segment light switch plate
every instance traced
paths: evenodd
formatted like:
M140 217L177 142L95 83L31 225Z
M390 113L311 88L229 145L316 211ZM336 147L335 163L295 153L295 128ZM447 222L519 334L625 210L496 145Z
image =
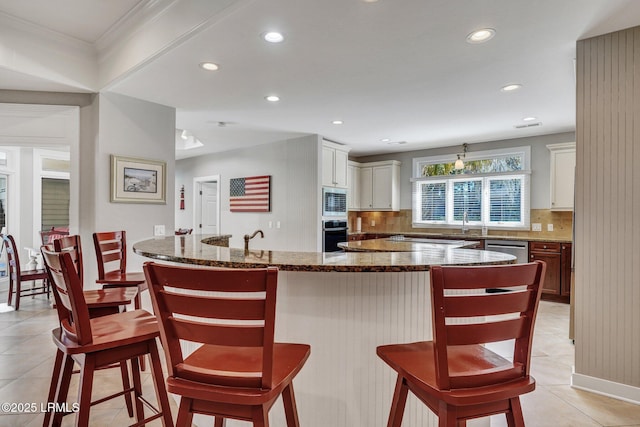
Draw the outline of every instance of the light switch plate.
M541 223L532 223L532 231L536 231L540 232L542 229Z
M163 225L154 225L154 236L165 236L165 226Z

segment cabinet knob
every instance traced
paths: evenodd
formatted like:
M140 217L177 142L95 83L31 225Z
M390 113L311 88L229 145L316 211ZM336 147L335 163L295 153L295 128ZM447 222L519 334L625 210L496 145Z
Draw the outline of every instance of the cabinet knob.
M532 260L534 257L533 253L531 256Z

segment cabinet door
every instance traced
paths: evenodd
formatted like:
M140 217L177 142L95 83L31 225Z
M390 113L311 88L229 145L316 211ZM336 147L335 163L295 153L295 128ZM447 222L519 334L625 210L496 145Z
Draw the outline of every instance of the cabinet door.
M550 154L551 158L550 194L551 198L551 210L572 210L574 203L574 188L576 156L575 148L571 149L551 150Z
M334 155L334 182L337 187L348 188L347 181L348 157L348 153L340 150L335 150Z
M334 164L335 150L329 147L322 146L322 185L325 186L331 186L331 187L335 185L334 180Z
M560 253L531 252L530 257L531 261L540 260L546 262L547 266L543 288L543 293L555 295L561 295L561 277L560 273L561 261Z
M387 210L392 208L392 170L391 166L375 166L372 171L372 185L373 189L372 202L374 209L383 209Z
M360 209L371 209L373 206L373 174L372 167L365 167L360 169L360 181L361 185L360 190Z

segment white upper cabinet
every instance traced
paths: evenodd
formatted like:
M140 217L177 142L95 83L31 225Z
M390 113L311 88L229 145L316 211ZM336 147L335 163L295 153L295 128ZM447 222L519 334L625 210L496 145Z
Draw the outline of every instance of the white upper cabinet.
M364 211L398 211L400 206L400 192L399 187L400 165L400 161L380 161L382 162L364 163L360 163L360 187L359 185L360 199L359 210Z
M347 178L348 152L348 148L342 145L323 140L322 147L322 186L344 188L348 187Z
M551 210L573 210L574 204L574 192L576 153L575 143L565 143L559 144L546 145L550 152L550 202Z

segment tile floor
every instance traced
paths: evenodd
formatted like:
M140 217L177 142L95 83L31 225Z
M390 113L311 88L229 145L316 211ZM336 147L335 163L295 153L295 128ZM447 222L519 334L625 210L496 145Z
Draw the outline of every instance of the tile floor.
M537 381L536 391L522 397L522 404L527 427L557 427L640 426L640 407L627 403L574 389L569 386L574 354L573 346L568 339L568 305L546 302L542 302L536 327L532 361L532 373ZM20 311L0 313L0 402L45 402L53 363L54 347L50 337L50 331L57 322L56 314L43 296L22 299ZM92 409L91 426L120 426L129 424L123 399L119 398ZM0 427L27 426L38 426L42 424L42 414L7 415L0 412ZM109 371L103 371L97 374L96 384L101 384L97 391L105 394L120 387L120 376ZM143 373L143 388L153 397L153 384L148 372ZM503 416L493 416L491 422L492 427L507 426ZM65 417L64 426L73 425L73 417ZM6 292L0 292L0 301L6 302ZM172 412L175 420L177 409L174 405ZM72 388L69 395L74 397L76 388ZM157 421L151 425L159 426L161 422Z

